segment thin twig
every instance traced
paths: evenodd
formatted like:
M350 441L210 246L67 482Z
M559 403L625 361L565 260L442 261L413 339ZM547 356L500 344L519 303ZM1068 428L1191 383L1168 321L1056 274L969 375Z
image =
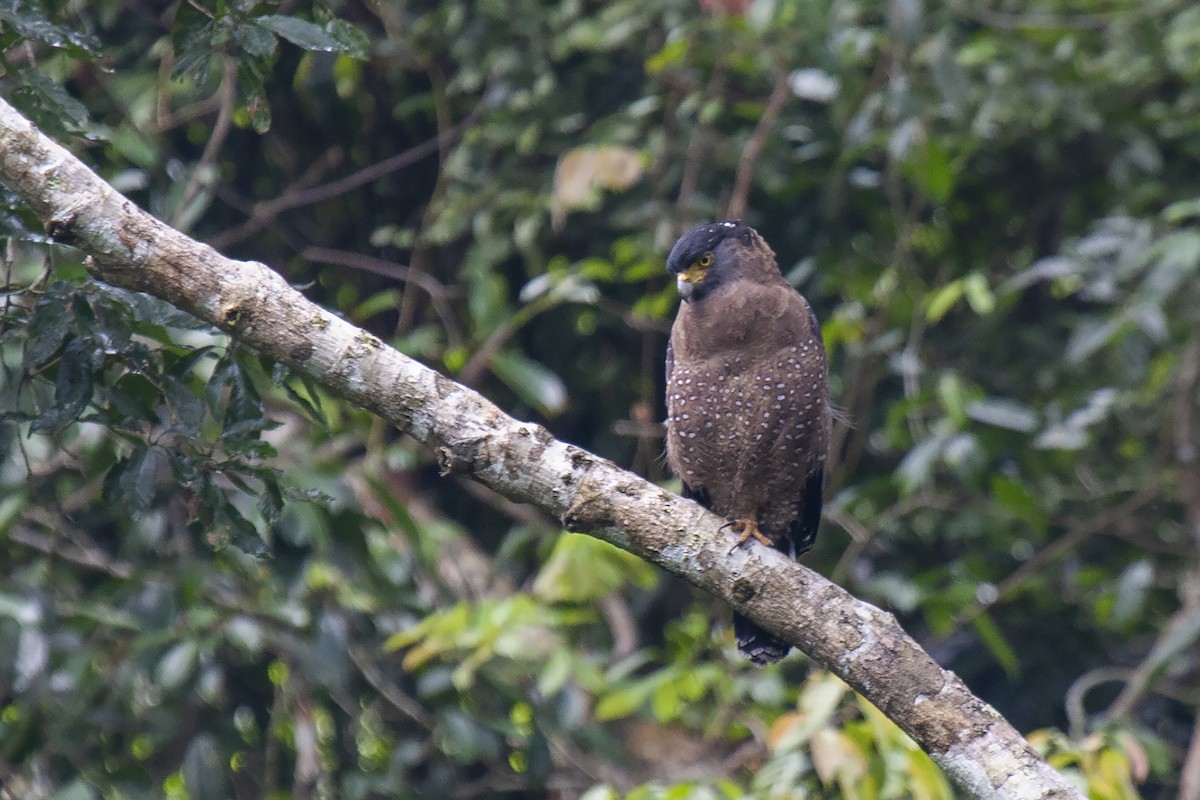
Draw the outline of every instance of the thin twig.
M391 173L407 167L451 144L470 128L482 115L487 103L482 100L472 112L454 127L403 152L329 183L300 192L286 194L271 200L256 204L250 218L245 222L210 239L214 247L222 248L251 237L263 228L267 221L288 210L321 202L336 197Z
M1200 800L1200 713L1195 719L1190 741L1180 774L1178 800Z
M968 623L989 608L1006 599L1028 579L1061 556L1074 549L1089 537L1113 525L1123 518L1135 512L1154 499L1158 493L1157 487L1146 487L1112 508L1073 528L1027 560L996 585L995 599L988 603L977 602L960 613L954 624L954 630Z
M329 171L339 166L344 159L344 152L337 146L328 149L319 157L298 178L287 185L280 196L286 196L292 193L312 186ZM269 231L279 238L287 247L299 253L309 246L309 242L286 226L276 217L261 219L261 230ZM241 196L229 184L218 184L213 187L214 196L248 217L253 215L255 207L254 203ZM223 247L222 233L208 240L212 247Z
M1068 689L1064 698L1064 706L1068 721L1069 736L1076 741L1082 741L1087 729L1087 714L1084 700L1088 692L1094 687L1110 682L1127 681L1135 670L1127 668L1110 666L1090 670L1075 680Z
M410 270L417 274L426 273L431 255L432 243L423 234L432 224L436 216L435 211L446 188L446 171L447 147L438 147L438 167L433 188L425 203L410 259ZM446 79L435 61L426 66L426 72L430 80L438 138L443 139L452 128L451 114L445 91ZM407 292L400 301L395 329L397 335L403 335L411 331L417 312L416 295Z
M231 58L225 57L224 62L224 72L218 94L220 98L218 116L200 159L195 165L170 221L171 226L178 226L186 213L189 205L200 189L203 176L215 163L231 127L236 91L236 66Z
M737 168L733 190L726 216L730 219L739 219L744 217L746 212L749 192L755 166L765 146L766 142L776 125L781 111L788 98L790 92L787 71L781 68L776 71L775 82L760 118L744 150Z
M830 579L839 584L844 583L851 567L876 537L875 531L884 531L912 512L923 509L946 509L951 507L953 502L949 497L922 491L901 498L875 517L869 527L841 509L825 507L824 518L845 530L852 540L845 550L830 575Z
M485 370L489 368L493 359L519 330L539 314L557 305L560 301L548 293L523 306L496 327L480 345L468 360L455 379L467 386L475 386Z
M1112 19L1102 14L1060 14L1029 12L1021 14L1008 14L978 7L983 4L974 3L969 1L953 4L952 11L998 30L1044 30L1048 29L1097 30L1104 30L1112 23Z
M310 262L338 265L372 273L415 285L425 291L430 298L432 305L440 320L452 347L460 346L463 340L463 334L457 323L453 310L446 301L451 292L442 284L426 272L419 271L385 260L353 252L313 246L304 249L299 255Z
M214 93L207 97L184 106L173 112L169 108L169 93L164 90L160 92L159 109L156 113L156 118L154 123L147 132L151 134L161 134L206 115L221 108L222 94L220 87ZM167 80L170 73L170 63L166 62Z
M1200 606L1182 605L1166 624L1146 657L1130 674L1123 689L1105 713L1105 719L1120 719L1129 717L1167 665L1177 657L1183 647L1190 645L1189 638L1194 637Z
M187 0L188 4L189 5L211 20L215 19L214 13L203 7L195 0Z
M57 537L39 533L20 525L14 525L10 530L8 535L11 540L42 553L60 558L74 564L103 572L114 577L127 580L133 575L134 570L132 565L126 562L111 558L98 550L85 548L78 544L63 541Z
M306 260L314 262L348 267L416 285L432 297L443 299L448 297L453 293L445 286L427 274L414 272L411 268L387 260L365 255L355 252L315 246L310 246L300 252L300 256Z
M613 645L611 657L613 662L619 661L633 654L638 648L640 640L636 621L627 604L617 591L601 599L599 603L599 609L609 628L613 639Z
M389 679L369 657L363 648L354 646L349 649L350 658L366 680L379 694L383 699L411 720L427 730L431 730L434 725L433 715L418 702L405 693Z
M676 202L677 219L688 218L687 209L698 183L699 173L703 159L706 138L709 126L703 119L698 119L685 151L684 167ZM723 93L726 69L724 63L719 61L714 67L708 83L703 91L703 98L713 98ZM706 103L701 102L698 107L702 109Z
M559 522L534 506L523 503L517 503L505 497L489 487L472 480L456 476L455 482L458 487L476 500L509 518L515 523L544 531L561 529Z

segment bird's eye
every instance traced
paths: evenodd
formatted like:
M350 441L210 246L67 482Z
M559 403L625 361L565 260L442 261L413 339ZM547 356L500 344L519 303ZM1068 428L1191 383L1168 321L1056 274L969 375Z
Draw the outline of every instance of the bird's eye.
M711 252L706 252L698 259L697 264L703 268L707 268L711 266L713 262L713 256Z

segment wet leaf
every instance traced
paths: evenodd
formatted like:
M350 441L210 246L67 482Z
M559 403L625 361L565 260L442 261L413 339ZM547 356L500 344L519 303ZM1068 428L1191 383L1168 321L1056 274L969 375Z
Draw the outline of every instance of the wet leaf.
M322 52L342 52L360 57L364 56L363 37L354 35L351 31L355 30L349 23L343 22L334 29L336 33L327 30L313 23L296 17L279 15L269 15L256 18L256 22L261 26L300 47L307 50Z
M31 429L36 431L65 425L78 419L91 400L94 388L93 375L93 351L90 343L80 339L71 339L63 350L55 380L55 397L53 406L32 422Z
M22 38L39 42L51 47L66 49L80 56L95 56L100 54L100 44L94 36L78 32L55 23L45 16L41 9L34 3L29 0L11 0L0 7L0 22L14 31Z
M66 296L67 287L63 284L56 284L38 301L29 324L23 355L24 366L27 370L42 364L61 347L70 332L71 309Z

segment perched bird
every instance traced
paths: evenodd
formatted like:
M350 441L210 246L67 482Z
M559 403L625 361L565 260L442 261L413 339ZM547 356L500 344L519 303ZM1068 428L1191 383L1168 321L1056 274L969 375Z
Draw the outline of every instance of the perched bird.
M684 495L729 520L740 545L753 539L797 558L812 546L819 526L831 417L826 356L820 327L806 299L783 279L772 250L755 230L739 221L725 221L694 228L677 240L668 257L667 270L675 275L682 300L669 340L666 359L667 461L683 482ZM735 613L734 628L738 648L759 666L783 658L791 646Z

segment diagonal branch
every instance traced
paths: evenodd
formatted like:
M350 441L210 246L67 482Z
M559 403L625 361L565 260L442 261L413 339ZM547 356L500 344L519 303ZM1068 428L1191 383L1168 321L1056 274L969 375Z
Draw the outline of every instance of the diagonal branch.
M899 626L893 616L859 600L815 573L767 548L727 553L734 535L719 531L724 520L580 448L556 440L542 427L512 419L483 397L387 347L380 340L308 301L279 275L260 263L233 261L177 232L135 206L5 103L0 100L0 177L43 221L51 237L90 253L89 267L95 277L111 284L153 294L207 321L259 352L315 379L350 402L373 411L433 449L444 472L462 473L512 499L530 502L559 518L566 529L591 533L648 560L710 592L836 673L908 732L964 791L975 797L1013 800L1083 797L1067 779L1053 770L998 713L974 696L954 674L939 667Z
M734 187L726 214L727 218L739 219L745 216L754 168L778 120L779 115L790 94L787 71L779 67L776 71L775 82L761 116L746 145L736 171Z

